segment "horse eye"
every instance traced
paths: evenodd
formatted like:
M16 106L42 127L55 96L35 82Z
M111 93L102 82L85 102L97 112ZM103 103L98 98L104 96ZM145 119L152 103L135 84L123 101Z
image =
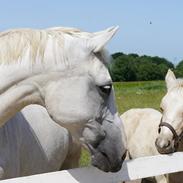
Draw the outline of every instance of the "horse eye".
M160 106L160 111L163 112L163 108L161 107Z
M108 85L99 86L100 91L105 94L109 95L111 91L112 87L112 84L106 84Z

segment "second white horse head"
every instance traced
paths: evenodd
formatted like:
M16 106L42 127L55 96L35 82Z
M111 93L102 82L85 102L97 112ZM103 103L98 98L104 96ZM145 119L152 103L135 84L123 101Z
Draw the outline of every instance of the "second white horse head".
M156 144L157 150L161 153L171 153L175 152L178 148L179 142L180 141L183 134L183 80L181 79L176 79L175 75L174 74L170 69L167 73L167 74L165 79L167 87L167 92L166 94L161 101L162 117L159 128L159 134L156 140Z

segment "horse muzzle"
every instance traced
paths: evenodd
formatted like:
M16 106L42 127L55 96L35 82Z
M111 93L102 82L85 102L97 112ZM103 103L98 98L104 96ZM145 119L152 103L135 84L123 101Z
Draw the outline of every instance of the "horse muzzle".
M157 151L161 154L168 154L173 153L177 151L177 148L174 147L176 146L171 144L174 143L169 141L170 140L166 140L158 138L157 138L155 142L155 144Z

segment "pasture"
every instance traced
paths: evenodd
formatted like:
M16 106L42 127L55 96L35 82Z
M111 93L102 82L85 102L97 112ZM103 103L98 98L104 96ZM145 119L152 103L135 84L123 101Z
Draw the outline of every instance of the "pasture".
M143 81L139 82L118 82L114 83L114 87L115 91L116 99L117 104L119 113L121 114L127 110L131 108L143 108L147 107L154 108L158 110L159 110L159 105L161 100L165 93L166 89L165 82L163 81ZM87 153L84 149L82 152L82 156L80 161L80 165L81 167L86 166L90 164L90 160L88 152Z

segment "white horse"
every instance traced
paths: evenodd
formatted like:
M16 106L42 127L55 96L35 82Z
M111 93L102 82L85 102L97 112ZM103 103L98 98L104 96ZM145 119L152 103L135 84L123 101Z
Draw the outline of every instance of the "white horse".
M126 150L125 135L123 131L122 138L119 127L121 121L116 109L114 99L114 94L112 88L112 82L108 71L107 66L109 60L104 51L104 47L116 32L117 28L113 27L100 32L94 33L82 32L79 30L71 28L63 28L59 27L45 30L33 30L29 29L13 30L0 33L0 76L1 80L0 85L0 125L2 126L19 111L29 104L37 104L45 107L49 115L55 122L69 130L78 142L82 141L88 148L92 155L92 164L104 171L118 171L121 167Z
M128 158L132 159L140 157L156 155L160 153L156 150L155 143L154 143L158 133L158 128L162 114L158 111L150 108L145 108L143 109L131 109L127 111L121 115L121 119L123 120L126 134L127 136L127 154ZM145 183L149 182L164 183L168 183L168 179L163 175L161 176L157 176L153 178L149 178L141 180L136 181ZM174 183L176 182L171 182Z
M162 117L159 126L159 134L157 135L156 144L157 149L160 153L167 154L172 153L176 151L183 151L183 141L182 137L183 133L183 86L183 80L181 79L176 79L175 75L174 74L170 69L167 74L165 79L167 88L167 92L166 94L163 98L161 102ZM183 173L181 172L176 174L176 179L173 181L177 183L182 183L183 179Z
M30 175L39 173L43 173L53 171L57 171L61 169L75 168L79 166L79 160L81 152L81 146L76 142L74 140L67 130L52 121L47 112L43 107L35 105L29 105L22 110L21 113L19 112L3 126L0 130L0 166L1 164L0 173L0 179L3 179Z
M183 151L183 140L181 137L183 126L183 119L182 115L183 109L183 101L180 99L183 94L183 80L176 80L175 76L172 71L169 70L167 74L165 79L168 91L161 101L161 108L163 112L163 116L160 112L153 109L133 109L129 110L121 115L124 125L127 136L127 142L128 156L131 158L135 158L139 157L146 156L156 155L160 153L171 153L175 151ZM157 183L182 183L183 177L183 172L178 172L180 173L176 173L159 176L156 176L155 179ZM148 181L146 179L144 182Z

